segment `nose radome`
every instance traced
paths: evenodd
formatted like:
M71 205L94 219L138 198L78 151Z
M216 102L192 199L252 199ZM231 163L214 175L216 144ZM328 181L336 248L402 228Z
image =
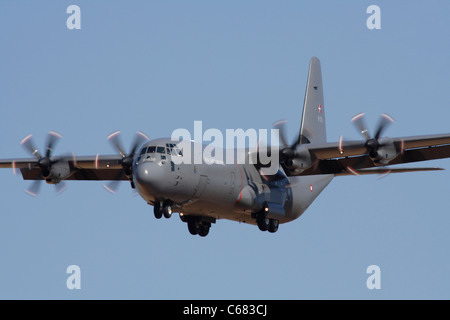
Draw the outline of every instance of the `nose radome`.
M155 193L160 192L164 185L165 180L166 176L164 168L156 163L142 163L137 166L135 175L136 181L140 187L148 191L148 192Z

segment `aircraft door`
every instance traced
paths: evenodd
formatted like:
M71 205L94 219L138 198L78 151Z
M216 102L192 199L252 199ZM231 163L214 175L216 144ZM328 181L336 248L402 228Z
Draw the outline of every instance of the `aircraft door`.
M178 186L180 182L181 178L181 175L180 166L175 164L173 161L170 161L170 171L171 181L173 181L173 185L176 186Z

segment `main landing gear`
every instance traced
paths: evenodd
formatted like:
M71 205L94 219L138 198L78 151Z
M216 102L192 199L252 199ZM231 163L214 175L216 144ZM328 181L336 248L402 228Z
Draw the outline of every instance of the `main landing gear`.
M209 233L211 226L211 224L217 221L213 218L202 216L187 215L180 214L181 220L187 224L189 232L193 235L198 235L202 237L206 237ZM268 218L267 214L269 213L264 209L259 212L251 214L253 218L255 218L259 229L262 231L269 231L270 233L274 233L278 231L279 225L279 220ZM157 219L161 219L163 215L167 219L172 217L173 211L172 207L174 203L169 200L154 204L154 214Z
M267 218L267 214L264 210L256 214L256 219L258 226L258 228L262 231L268 231L271 233L276 233L279 227L279 220L271 219Z
M211 224L216 222L216 219L204 216L187 216L180 213L180 217L183 222L187 223L189 232L193 235L198 235L202 237L206 237L209 233L211 226ZM163 216L168 219L172 217L173 211L173 207L174 203L170 200L166 200L166 201L153 204L154 208L154 212L155 218L159 219Z
M160 219L161 219L163 215L167 219L171 217L173 212L172 207L173 203L170 201L165 201L161 203L156 203L154 206L154 212L155 218Z
M189 232L193 235L198 235L202 237L206 237L209 233L210 228L212 223L214 223L217 221L213 218L206 217L200 216L187 216L180 214L180 217L182 221L187 223Z

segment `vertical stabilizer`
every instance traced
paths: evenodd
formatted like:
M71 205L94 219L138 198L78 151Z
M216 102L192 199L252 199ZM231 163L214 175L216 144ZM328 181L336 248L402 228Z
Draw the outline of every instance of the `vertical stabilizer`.
M325 110L323 94L322 79L320 60L316 57L311 57L305 96L300 134L298 143L302 144L309 143L327 143L326 132Z

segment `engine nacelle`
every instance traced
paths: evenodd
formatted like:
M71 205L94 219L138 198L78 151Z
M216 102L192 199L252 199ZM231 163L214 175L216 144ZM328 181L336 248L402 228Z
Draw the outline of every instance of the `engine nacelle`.
M71 175L72 172L71 172L69 164L67 161L58 161L54 163L53 163L51 167L50 174L48 177L45 177L46 181L50 184L54 184L58 183Z
M380 147L374 152L370 152L369 156L370 156L373 161L375 165L386 165L397 157L399 154L392 139L390 138L380 138L379 141Z
M285 161L285 164L287 169L296 173L300 173L312 167L314 163L311 154L307 148L303 145L299 145L295 151L295 153L294 157Z

